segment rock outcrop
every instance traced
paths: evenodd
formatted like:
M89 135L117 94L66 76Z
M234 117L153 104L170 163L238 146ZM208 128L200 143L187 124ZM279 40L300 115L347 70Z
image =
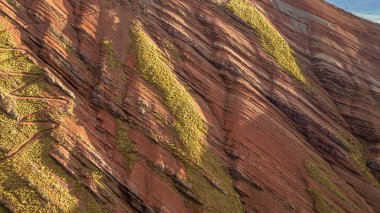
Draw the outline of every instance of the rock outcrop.
M353 16L321 0L123 0L0 0L0 212L279 212L380 212L380 40L380 25Z

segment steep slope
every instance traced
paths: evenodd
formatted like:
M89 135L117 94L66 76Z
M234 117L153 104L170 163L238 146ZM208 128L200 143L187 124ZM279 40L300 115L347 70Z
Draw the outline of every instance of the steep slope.
M0 212L231 212L380 212L380 206L380 69L380 26L349 15L320 0L208 0L127 0L62 0L56 1L0 0L0 39Z

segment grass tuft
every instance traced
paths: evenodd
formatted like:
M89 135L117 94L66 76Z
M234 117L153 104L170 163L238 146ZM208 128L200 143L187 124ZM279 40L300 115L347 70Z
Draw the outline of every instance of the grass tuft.
M358 170L364 174L374 186L380 187L379 183L370 170L366 165L365 156L368 151L364 145L351 136L347 134L342 134L338 136L344 144L348 147L349 147L349 153L352 160L356 166Z
M326 199L320 192L314 189L309 189L308 191L312 198L314 203L314 208L317 213L337 213L341 212L332 204L328 201Z
M128 171L131 171L135 162L137 158L133 149L133 142L129 139L128 134L128 127L126 123L118 119L117 124L117 134L118 148L121 153L124 157L127 165Z
M37 126L39 125L21 125L18 121L13 119L2 111L0 109L0 150L2 150L4 156L5 155L6 155L20 147L22 143L27 141L31 138L38 132L40 127Z
M216 155L210 150L206 150L202 158L202 163L201 167L191 164L187 164L186 169L187 174L190 181L197 197L201 200L203 204L203 208L210 212L243 212L243 209L239 196L233 188L233 184L228 172L225 168L222 167Z
M52 140L46 138L46 139L37 140L14 157L1 164L0 165L0 169L1 173L0 178L0 200L16 212L57 212L59 211L70 212L78 207L78 200L70 193L69 189L60 184L61 182L65 183L65 178L57 176L54 170L46 166L46 159L50 158L48 152L52 145Z
M113 42L107 39L104 39L102 42L102 48L104 49L105 53L106 66L112 70L117 70L121 68L122 68L123 65L118 55L113 46Z
M19 56L20 52L21 51L4 51L0 50L0 61L4 61L4 62L0 64L0 71L16 73L22 73L39 74L43 73L43 70L32 62L27 55L23 56ZM5 60L10 58L9 56L13 57L16 56L17 54L17 58L14 60ZM13 52L14 53L9 53L9 52Z
M39 81L30 85L22 90L17 92L17 95L33 97L34 96L41 96L44 94L50 94L50 92L48 86L45 82L41 81Z
M318 165L311 161L306 161L304 166L305 166L306 171L309 176L319 183L324 186L331 192L337 196L345 201L349 201L349 200L345 194L335 185L319 167Z
M176 118L175 130L180 140L183 142L187 155L195 161L199 161L201 156L204 151L204 147L201 141L205 131L205 124L199 113L196 103L193 98L177 78L175 74L172 70L172 64L167 60L151 38L144 32L140 23L134 21L131 32L135 38L135 48L137 55L138 64L137 66L139 72L144 79L156 87L163 95L166 104Z
M281 67L290 72L292 76L304 84L308 85L308 83L297 62L295 58L292 50L289 45L286 41L277 30L273 27L268 19L257 9L247 0L231 0L227 3L226 7L250 26L254 29L259 38L260 43L268 54L274 58Z
M25 76L19 75L13 75L7 76L5 75L4 77L0 77L0 90L5 93L9 93L25 85L26 84L28 84L37 79L36 77ZM1 57L1 52L0 55Z
M8 33L6 33L7 26L4 23L0 22L0 47L3 48L9 48L16 47L16 43L15 42L12 38L12 36Z

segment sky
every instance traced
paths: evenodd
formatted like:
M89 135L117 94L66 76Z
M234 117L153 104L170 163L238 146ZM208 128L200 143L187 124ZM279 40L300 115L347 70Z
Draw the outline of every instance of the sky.
M326 0L329 2L345 10L373 21L380 23L380 0Z

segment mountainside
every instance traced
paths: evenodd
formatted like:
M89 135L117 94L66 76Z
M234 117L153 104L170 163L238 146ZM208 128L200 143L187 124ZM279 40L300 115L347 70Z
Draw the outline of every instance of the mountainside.
M349 11L357 15L370 20L376 22L380 23L380 1L376 0L364 0L360 1L352 0L326 0L329 2L347 11Z
M380 25L352 16L321 0L56 0L0 0L0 212L269 212L380 212Z

